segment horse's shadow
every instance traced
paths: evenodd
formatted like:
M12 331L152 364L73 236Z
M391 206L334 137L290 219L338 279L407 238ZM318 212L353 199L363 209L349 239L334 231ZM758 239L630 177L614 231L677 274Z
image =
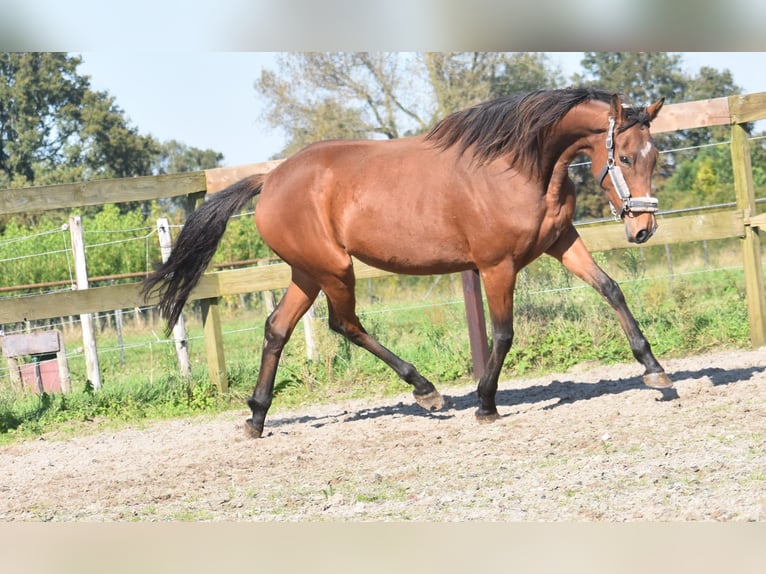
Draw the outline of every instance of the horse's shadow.
M595 383L576 380L574 375L571 380L555 380L547 384L515 389L501 389L497 392L496 399L498 407L514 407L544 403L543 409L548 410L579 401L636 390L658 393L657 401L670 401L680 398L675 388L657 389L646 387L641 376L618 379L602 379ZM440 411L426 412L414 402L400 403L370 408L362 408L354 412L345 410L321 416L306 415L291 417L276 417L268 425L275 427L298 423L319 427L340 420L349 422L395 416L402 417L425 417L441 419L453 418L455 411L475 409L478 405L475 389L460 395L444 395L445 408ZM735 369L724 369L713 367L680 371L668 374L673 383L691 379L708 378L714 386L727 385L746 381L756 374L766 371L766 367L755 366Z

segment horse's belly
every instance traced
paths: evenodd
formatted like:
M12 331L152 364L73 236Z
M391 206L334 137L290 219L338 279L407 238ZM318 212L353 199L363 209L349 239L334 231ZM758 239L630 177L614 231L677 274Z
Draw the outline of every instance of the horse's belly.
M396 273L419 275L450 273L472 268L474 265L470 259L466 250L461 248L458 242L428 241L421 237L408 237L393 233L375 237L359 238L346 246L347 252L361 261L374 267Z

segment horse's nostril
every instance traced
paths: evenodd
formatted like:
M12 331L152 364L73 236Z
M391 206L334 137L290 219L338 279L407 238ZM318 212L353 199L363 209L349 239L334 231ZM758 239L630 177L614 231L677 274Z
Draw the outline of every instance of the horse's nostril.
M636 242L638 243L642 243L648 240L650 235L648 230L646 229L641 229L636 235Z

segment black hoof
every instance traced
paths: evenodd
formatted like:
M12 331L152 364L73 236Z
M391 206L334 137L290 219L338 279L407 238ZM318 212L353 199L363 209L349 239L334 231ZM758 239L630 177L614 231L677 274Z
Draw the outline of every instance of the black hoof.
M643 380L644 384L652 388L661 389L667 389L673 386L672 382L665 372L659 372L657 373L648 373L643 376Z
M441 395L438 391L435 390L424 395L413 394L416 401L421 407L428 411L437 411L442 409L444 405L443 397Z
M250 418L245 421L244 428L245 433L248 438L252 438L256 439L261 438L263 429L261 427L260 429L253 425L253 420Z
M485 411L481 409L476 409L475 416L478 423L482 424L486 424L494 422L500 418L500 416L497 410L491 411Z

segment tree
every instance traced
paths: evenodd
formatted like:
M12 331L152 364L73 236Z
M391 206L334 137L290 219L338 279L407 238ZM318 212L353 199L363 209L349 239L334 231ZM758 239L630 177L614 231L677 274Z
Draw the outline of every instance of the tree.
M267 111L264 118L273 126L283 128L288 134L288 144L282 154L288 155L314 141L334 138L397 137L401 135L397 115L408 117L421 128L426 124L421 117L422 111L414 107L410 95L400 93L404 81L403 64L396 54L338 53L291 53L278 56L279 73L264 69L255 85L266 101Z
M288 155L315 141L336 138L393 138L423 133L444 116L466 106L512 91L555 86L561 79L561 72L549 70L543 54L495 53L301 53L281 54L278 60L279 72L264 69L255 86L266 102L265 118L272 126L281 128L287 132L288 145L280 155Z
M91 90L88 77L76 73L82 59L62 53L1 53L0 58L0 188L46 184L109 177L125 177L150 174L152 160L158 151L156 142L149 136L141 136L135 127L130 125L112 97L106 93Z
M431 120L432 124L449 114L475 103L512 93L529 91L544 88L554 88L562 83L561 72L548 67L546 56L541 53L507 53L483 52L463 53L459 52L447 53L438 52L423 54L423 62L427 71L436 104L435 114Z
M621 93L628 99L627 103L634 105L648 105L662 97L669 103L683 99L688 79L684 75L681 67L682 61L681 55L663 52L585 52L581 64L584 72L574 74L572 78L573 82L580 85L594 85L606 90Z
M176 140L170 140L159 145L159 152L153 163L152 173L158 175L199 171L219 167L224 158L223 154L210 149L203 150L195 147L191 147Z
M153 175L161 175L199 171L219 167L224 157L222 153L209 149L204 150L189 146L175 139L159 144L159 152L153 161L152 170ZM184 196L160 200L159 204L169 211L175 211L179 222L185 218L189 211L194 208Z
M730 70L719 71L709 67L702 67L696 75L690 76L683 71L682 55L662 52L585 52L582 62L583 72L573 75L572 82L583 85L596 85L604 89L623 94L628 104L641 106L648 105L663 96L670 103L720 97L740 93L741 89L735 85ZM655 175L656 186L661 188L685 162L694 161L700 145L728 140L728 128L700 128L656 135L654 139L661 154ZM577 218L603 217L609 214L608 203L588 169L581 167L571 171L578 186ZM683 206L674 202L681 197L677 185L679 181L687 181L687 174L680 176L673 185L674 193L666 196L659 192L663 209ZM705 163L699 162L697 168Z

